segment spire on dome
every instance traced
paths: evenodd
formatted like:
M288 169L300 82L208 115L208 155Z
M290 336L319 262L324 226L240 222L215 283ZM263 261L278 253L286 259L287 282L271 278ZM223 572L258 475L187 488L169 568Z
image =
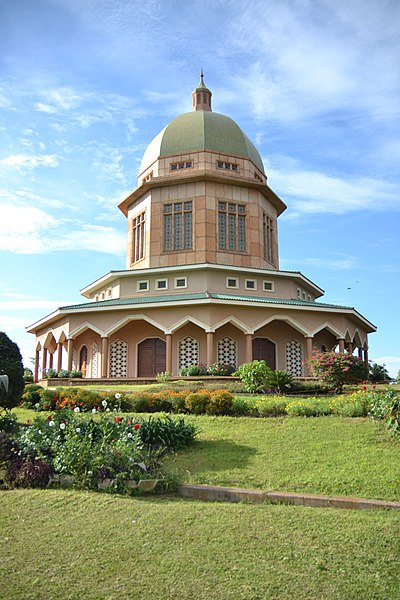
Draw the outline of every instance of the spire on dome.
M211 111L211 99L212 93L207 87L204 82L204 75L202 67L200 73L200 80L198 85L196 89L192 93L192 110L195 111L203 110L204 111Z

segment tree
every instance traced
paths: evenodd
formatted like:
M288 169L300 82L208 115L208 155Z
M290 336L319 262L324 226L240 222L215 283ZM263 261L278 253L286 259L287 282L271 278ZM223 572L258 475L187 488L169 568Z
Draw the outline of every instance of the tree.
M367 378L368 371L363 361L357 357L350 354L331 352L320 353L316 351L308 362L312 374L320 379L337 393L341 393L345 384L357 383Z
M0 332L0 375L7 375L9 379L8 384L8 391L6 391L3 385L0 385L0 406L7 410L11 409L20 403L25 384L23 375L24 371L21 354L19 349L16 343L12 342L4 332Z
M376 363L369 363L369 379L374 382L383 382L389 380L390 376L384 364L381 365Z

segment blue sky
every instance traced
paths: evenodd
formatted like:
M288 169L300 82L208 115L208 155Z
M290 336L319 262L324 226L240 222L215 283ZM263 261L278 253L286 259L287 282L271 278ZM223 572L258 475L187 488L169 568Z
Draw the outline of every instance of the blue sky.
M299 270L327 292L321 301L353 306L379 328L370 338L370 358L386 365L393 376L400 367L399 273L400 145L400 2L389 0L139 0L0 0L0 328L19 344L26 367L34 353L34 337L25 332L25 327L62 305L81 301L79 290L108 271L125 268L126 219L115 205L136 186L138 167L147 144L175 115L191 110L191 92L198 83L200 66L204 69L206 83L213 93L213 110L231 116L259 147L271 187L289 206L279 221L280 265L282 270Z

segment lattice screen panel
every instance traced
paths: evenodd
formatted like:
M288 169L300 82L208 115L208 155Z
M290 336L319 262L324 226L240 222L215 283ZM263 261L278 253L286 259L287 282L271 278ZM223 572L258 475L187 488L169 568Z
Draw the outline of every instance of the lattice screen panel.
M199 364L199 341L189 336L188 336L179 341L179 369Z
M110 377L127 377L128 369L128 344L121 340L117 340L110 345Z
M217 360L218 364L237 366L237 342L229 337L224 337L218 341L217 354Z
M300 342L292 340L286 344L286 370L294 376L303 376L303 348Z
M91 376L92 378L96 378L99 376L98 371L98 366L99 362L98 358L99 356L99 352L97 343L93 343L92 347L91 348Z

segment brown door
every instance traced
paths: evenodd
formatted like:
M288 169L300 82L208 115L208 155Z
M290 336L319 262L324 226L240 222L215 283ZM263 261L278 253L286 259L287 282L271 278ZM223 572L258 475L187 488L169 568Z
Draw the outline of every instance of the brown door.
M153 377L158 373L166 371L166 345L165 341L158 338L149 338L139 344L138 349L138 377Z
M266 338L254 338L252 344L253 360L264 360L269 367L273 370L277 369L276 368L276 361L275 344Z

